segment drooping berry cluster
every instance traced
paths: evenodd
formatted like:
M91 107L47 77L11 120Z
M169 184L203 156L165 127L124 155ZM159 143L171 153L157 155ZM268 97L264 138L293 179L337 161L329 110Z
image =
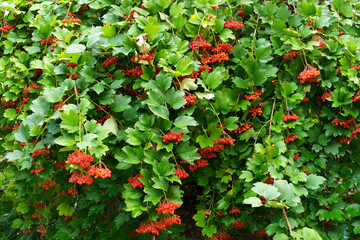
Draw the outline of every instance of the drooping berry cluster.
M218 44L218 47L216 48L211 49L212 52L229 52L233 53L232 47L233 46L228 43L222 43Z
M56 185L55 179L54 181L47 181L46 183L42 184L42 186L41 187L47 190L51 187Z
M101 66L105 66L105 67L116 64L116 63L118 60L119 59L117 55L116 56L106 59L101 65Z
M21 231L25 234L30 233L31 233L31 230L29 229L25 229Z
M124 19L129 21L129 25L132 25L133 24L132 21L134 18L134 14L138 12L134 10L131 10L129 14L129 16L128 18L126 14L124 14Z
M176 224L181 225L181 221L180 216L176 215L174 215L168 218L163 218L160 220L155 222L151 221L150 222L146 224L140 223L140 227L134 231L137 233L153 233L153 234L158 236L159 234L159 230L166 230L166 227L170 226L170 227L174 224Z
M244 13L243 10L239 10L238 15L236 16L243 17L244 17Z
M67 169L66 168L66 163L56 163L54 164L55 168Z
M289 114L285 115L284 114L284 118L283 121L286 122L290 120L296 120L300 117L298 115L294 114L291 115Z
M163 202L164 203L159 204L157 208L154 209L158 212L158 216L160 214L174 214L174 211L178 208L182 206L179 204L174 203L167 199Z
M34 219L40 219L41 217L41 215L39 214L33 214L32 217Z
M204 160L199 159L195 160L193 165L189 165L188 168L191 172L195 171L198 168L203 168L209 165L208 160Z
M331 92L325 92L320 98L324 103L326 99L333 96Z
M189 175L185 170L180 169L176 169L176 171L175 176L179 177L181 179L187 178Z
M186 102L186 105L191 105L195 104L195 101L197 97L195 96L197 95L190 94L189 95L185 95L183 98L183 100L187 101ZM182 106L182 108L185 108L185 106Z
M360 65L356 65L358 66L354 66L352 67L356 70L360 70Z
M69 102L66 101L62 101L58 102L58 103L54 105L54 112L61 108L66 104ZM61 109L60 112L62 111Z
M354 96L352 99L353 102L359 101L360 99L360 91L358 91Z
M38 228L36 231L41 234L43 234L47 232L46 229L42 228Z
M182 142L182 137L184 136L184 132L180 133L170 131L169 133L165 134L162 138L164 143L171 141L176 141L175 144L178 144L181 140Z
M227 129L225 129L226 132L232 135L235 134L240 134L244 132L252 127L253 127L253 125L247 122L246 121L245 125L238 124L238 128L232 131ZM225 128L225 126L222 127Z
M255 108L250 108L249 113L250 113L252 117L261 116L263 112L261 108L262 107L257 107Z
M97 124L103 125L106 120L112 117L109 115L107 115L103 117L97 121Z
M23 98L21 102L21 105L25 105L30 99L30 97L26 97L28 98Z
M297 160L299 158L300 154L301 153L295 153L293 159L293 160Z
M126 75L124 76L131 76L135 78L135 77L140 76L143 74L142 68L139 66L135 67L135 68L128 71L124 70L121 71Z
M217 62L222 63L220 62L229 60L228 54L224 52L220 52L220 53L212 55L209 54L203 55L203 58L202 63L205 64Z
M298 51L292 50L290 51L292 52L284 54L283 59L288 60L289 60L296 57L299 53Z
M212 143L215 145L228 145L230 144L231 146L235 146L234 141L235 143L235 139L232 139L224 137L220 139L221 140L215 141Z
M64 218L64 221L69 221L73 218L74 218L75 215L73 214L70 216L68 216Z
M208 240L226 240L230 238L230 235L225 233L223 234L218 233L214 235L213 236L213 237Z
M336 125L336 126L340 125L341 127L346 128L344 129L351 127L348 125L352 124L355 124L355 122L353 118L349 119L346 121L341 121L335 118L331 123Z
M129 176L128 181L132 186L133 188L140 187L138 188L143 188L146 186L138 179L143 177L144 176L140 173L135 176L134 177L130 177Z
M262 182L266 184L273 185L274 183L274 178L270 177L266 177L268 178Z
M97 108L97 112L101 112L105 110L105 109L110 110L111 109L111 105L103 105Z
M255 235L260 238L263 237L268 236L266 232L266 230L258 230L254 232Z
M312 83L319 83L319 80L318 82L317 78L320 74L320 71L316 71L318 70L310 65L307 65L303 71L299 74L298 79L300 79L300 83L303 84L307 82Z
M44 209L45 207L45 203L38 203L33 206L36 208L40 208Z
M94 176L95 179L99 177L104 178L102 179L106 178L111 177L111 172L104 164L100 164L99 163L100 167L96 167L95 165L91 166L87 173L90 176ZM104 165L104 169L103 167Z
M77 74L72 74L72 75L69 73L67 73L65 74L73 80L76 80L77 79L79 75L76 73Z
M150 54L138 55L137 58L135 56L130 59L131 62L135 62L140 60L144 60L149 62L149 63L153 61L154 57L155 52L154 54L154 52Z
M307 97L305 97L300 101L305 102L309 102L309 98Z
M225 149L225 146L223 145L215 145L211 147L200 148L199 151L199 155L203 158L208 158L206 159L215 158L217 157L216 152L218 152Z
M50 154L52 152L48 149L37 149L37 151L36 149L32 155L32 157L36 157L41 155L45 156L44 157Z
M33 174L37 174L45 170L45 168L41 168L39 169L31 170L30 173Z
M198 71L192 72L191 74L184 76L179 77L180 82L185 79L187 78L191 78L193 79L198 78L200 77L200 73L206 70L207 69L210 73L212 69L210 66L206 65L203 65L199 67Z
M211 43L207 42L203 35L197 35L193 40L189 46L189 48L195 50L199 48L210 48L212 47Z
M69 183L74 183L72 182L76 183L81 184L79 185L86 184L91 185L93 183L93 179L90 176L82 174L82 173L80 174L76 171L70 172L71 176L69 179Z
M50 45L51 45L58 41L58 40L57 38L53 38L53 36L49 36L49 38L44 38L38 42L42 45L47 45L45 44Z
M360 133L360 127L359 127L357 128L356 129L352 131L352 133L350 137L346 137L346 136L340 138L334 139L336 141L342 144L348 143L349 142L358 136L356 135Z
M73 69L79 65L76 63L71 62L67 62L66 65L67 66L72 68Z
M2 27L0 27L0 31L5 32L3 33L8 33L8 31L14 29L13 25L6 25Z
M232 228L237 228L241 229L244 228L245 224L245 221L242 221L240 224L239 221L236 219L234 223L231 227Z
M239 213L240 215L241 212L238 208L234 207L230 210L229 209L229 214L234 214Z
M258 90L255 90L253 94L245 94L244 97L245 99L251 101L256 99L260 97L261 97L262 93L262 90L260 89L256 89Z
M6 103L2 106L2 109L9 108L13 108L15 106L15 102L11 99L9 101L5 101L7 100L3 98L1 100L2 103Z
M224 27L227 28L231 29L233 28L240 29L238 28L243 27L243 22L239 22L230 20L231 21L227 21L224 23Z
M316 40L312 40L318 42L319 44L319 49L322 49L326 44L326 43L319 39L314 39Z
M67 164L79 164L81 168L85 169L89 169L92 161L94 160L94 157L91 155L86 154L86 153L79 149L77 150L68 156L66 163Z
M294 141L299 137L295 135L290 135L283 141L287 144Z

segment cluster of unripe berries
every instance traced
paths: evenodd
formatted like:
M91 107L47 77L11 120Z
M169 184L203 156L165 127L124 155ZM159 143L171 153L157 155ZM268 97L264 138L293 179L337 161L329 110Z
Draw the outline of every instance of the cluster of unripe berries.
M46 183L42 184L42 186L41 187L47 190L51 187L56 185L55 179L54 181L47 181Z
M137 233L153 233L153 234L158 236L159 234L159 230L166 230L166 227L170 226L170 227L174 224L176 224L181 225L181 221L180 216L176 215L174 215L168 218L162 218L161 220L153 222L154 221L150 221L150 223L146 224L140 223L140 227L134 231Z
M289 115L291 114L286 114L288 115L284 115L284 117L283 121L286 122L289 120L296 120L300 117L295 114Z
M116 54L116 56L106 59L101 65L101 66L105 66L105 67L116 64L117 60L118 62L118 57Z
M290 51L292 52L284 54L283 59L288 60L289 60L296 57L299 53L298 51L292 50Z
M300 83L303 84L307 82L312 83L319 83L319 80L318 82L317 78L320 74L320 71L317 71L317 69L312 67L313 66L307 65L303 71L299 74L298 79L300 79Z
M253 94L245 94L244 97L245 99L251 101L256 99L260 97L261 97L262 93L262 90L260 89L256 90L255 90Z
M195 96L197 95L190 94L185 96L184 95L183 100L187 101L186 102L186 105L191 105L195 104L195 101L197 97ZM185 106L182 106L182 108L185 108Z
M37 149L37 151L36 149L32 155L32 157L36 157L41 155L45 156L44 157L48 155L52 152L53 152L53 150L51 151L48 149Z
M233 28L240 29L238 28L243 27L243 22L232 21L230 20L231 21L227 21L224 23L224 27L227 28L231 29Z
M179 204L174 203L167 199L163 202L164 203L159 204L157 208L154 209L158 212L158 216L160 214L174 214L174 211L178 208L182 206Z
M181 140L182 142L182 137L184 136L184 132L180 133L170 131L169 133L165 134L162 138L164 143L171 141L176 141L175 144L178 144Z
M33 174L38 174L43 171L45 170L45 168L41 168L39 169L31 170L30 173Z
M336 126L340 125L341 127L346 128L344 129L351 127L348 125L352 124L356 124L355 123L353 118L349 119L346 121L341 121L335 118L331 123L336 125Z
M138 179L144 176L140 173L135 176L134 177L130 177L128 178L128 182L130 183L133 188L140 187L138 188L143 188L146 186Z
M8 33L8 31L14 29L13 25L6 25L2 27L0 27L0 31L5 32L3 33Z
M293 136L289 136L283 141L287 144L294 141L299 137L295 135L291 135Z

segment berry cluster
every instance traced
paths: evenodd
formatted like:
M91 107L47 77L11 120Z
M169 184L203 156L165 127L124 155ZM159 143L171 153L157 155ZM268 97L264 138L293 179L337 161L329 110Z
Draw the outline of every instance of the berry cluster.
M317 71L317 69L312 67L311 65L307 65L303 71L299 74L298 79L300 79L300 83L303 84L307 82L312 83L319 83L319 80L318 82L317 78L320 74L320 71Z
M292 50L290 51L292 52L284 54L283 59L288 60L289 60L296 57L299 53L298 51Z
M253 94L246 94L244 95L245 99L250 101L253 100L257 99L257 98L261 97L262 93L262 90L260 89L256 90L255 90Z
M266 230L258 230L253 233L259 238L263 238L262 237L268 236L266 232Z
M184 136L184 132L180 133L170 131L167 135L166 133L162 138L164 143L171 141L176 141L175 144L178 144L181 140L182 142L182 137Z
M70 216L68 216L64 218L64 221L69 221L73 218L74 218L75 215L73 214Z
M340 125L341 127L346 128L344 129L351 127L348 125L352 124L355 124L355 122L353 118L349 119L346 121L341 121L335 118L331 123L336 125L336 126Z
M132 186L133 188L140 187L138 188L143 188L146 186L138 179L143 177L144 176L140 173L135 176L134 177L130 177L129 176L128 181Z
M45 203L38 203L33 206L36 208L40 208L44 209L45 207Z
M218 234L213 235L213 237L208 240L226 240L230 238L230 235L223 233L225 234L216 233Z
M235 143L235 139L232 139L224 137L220 139L221 140L215 141L212 143L215 145L226 145L230 144L231 146L235 146L234 141Z
M187 178L189 175L185 170L180 169L176 169L176 171L175 176L179 177L181 179Z
M31 170L30 173L33 174L37 174L45 170L45 168L41 168L39 169Z
M66 74L69 78L70 76L72 80L76 80L77 79L79 75L77 73L72 75L70 73L66 73Z
M211 147L201 148L199 150L199 155L204 158L210 159L211 158L215 158L217 157L216 152L218 152L225 149L224 145L215 145Z
M117 55L111 58L106 59L101 65L101 66L105 66L105 67L116 64L116 63L118 60L119 59Z
M189 94L189 95L184 96L183 99L184 100L186 101L186 105L191 105L195 104L195 101L197 97L196 96L196 95ZM182 108L185 108L185 106L182 106Z
M243 10L239 10L238 15L236 16L243 17L244 17L244 13Z
M110 110L111 109L111 105L103 105L97 108L97 112L101 112L105 110L106 109Z
M174 215L169 218L163 218L160 220L155 222L151 221L150 223L146 224L140 223L140 227L134 231L136 231L136 233L153 233L153 234L158 236L159 234L159 230L166 230L166 227L170 226L170 227L174 224L176 224L181 225L181 221L180 216L176 215Z
M189 165L188 168L192 173L194 171L198 168L203 168L209 165L208 160L204 160L198 159L194 161L194 165Z
M208 55L203 55L203 58L202 63L205 64L217 62L221 63L220 62L229 60L228 54L224 52L220 52L220 53L212 55L206 54Z
M56 185L55 179L54 181L47 181L46 183L42 184L42 186L41 187L47 190L51 187Z
M37 151L36 149L32 155L32 157L36 157L42 155L45 157L46 156L50 154L52 152L48 149L37 149ZM53 150L52 151L53 153Z
M87 174L90 176L94 176L95 179L99 177L104 178L102 179L106 178L111 177L111 172L105 165L105 168L100 167L102 166L101 164L99 168L93 165L88 171Z
M49 36L48 40L47 38L44 38L38 42L42 45L47 45L45 44L50 45L51 45L58 41L58 39L54 38L52 37L54 36Z
M352 67L356 70L360 70L360 65L356 65L358 66L354 66Z
M207 42L203 35L197 35L193 40L189 46L189 48L195 50L199 48L210 48L212 47L211 43Z
M359 101L360 99L360 91L358 91L352 99L353 102Z
M319 39L316 39L312 41L320 42L319 43L319 49L322 49L326 44L326 43Z
M47 232L46 229L42 228L40 228L36 230L38 233L42 234Z
M192 78L194 79L199 77L201 72L205 71L207 68L210 73L212 68L210 66L206 65L203 65L199 67L198 71L194 72L193 71L190 75L182 76L178 79L181 81L187 78Z
M232 131L228 130L226 130L226 132L232 135L235 134L240 134L244 132L252 127L253 127L253 125L247 122L246 121L245 125L238 124L238 128Z
M31 233L31 230L29 229L25 229L21 231L25 234L28 233Z
M232 21L230 20L231 21L227 21L224 23L224 27L226 28L230 28L229 29L233 28L240 29L238 28L243 27L243 22Z
M238 208L234 207L232 208L234 209L229 210L229 214L234 214L239 213L240 215L241 212Z
M293 136L289 136L283 141L287 144L290 142L296 141L295 140L299 137L295 135L291 135Z
M216 214L221 217L225 216L224 215L221 211L216 211Z
M261 108L262 107L258 107L256 108L250 108L249 113L250 113L252 117L261 116L263 112Z
M326 99L333 96L331 92L325 92L320 98L324 103Z
M288 115L284 115L284 120L282 121L287 122L289 120L296 120L300 117L299 116L295 114L289 115L291 114L286 114Z
M83 152L83 151L79 149L77 150L68 156L66 163L67 164L80 164L80 167L84 169L89 169L90 167L91 162L94 160L94 157Z
M90 176L77 173L78 172L74 171L70 173L71 175L71 177L69 179L69 183L73 183L74 182L80 184L80 185L85 184L91 185L93 183L93 179Z
M237 219L236 219L234 223L231 227L232 228L240 228L238 229L244 228L245 224L245 221L242 221L240 224Z
M39 214L33 214L32 217L34 219L38 219L36 218L40 219L41 217L41 215Z
M163 202L164 203L159 204L158 208L156 208L154 209L158 212L158 216L160 214L174 214L174 211L178 208L182 206L179 204L174 203L167 199Z
M21 105L25 105L30 99L30 97L26 97L28 98L23 98L21 102Z
M148 54L142 55L138 55L137 58L135 56L130 59L131 62L134 62L140 60L145 60L149 62L152 62L154 58L154 54L156 53L151 53L150 55Z
M54 166L55 164L55 168L56 168L66 169L66 163L55 163Z
M295 153L293 159L293 160L297 160L299 158L300 154L301 153Z
M305 102L309 102L309 98L307 97L305 97L300 101Z
M274 183L274 178L270 177L266 177L268 178L262 182L266 184L273 185Z
M129 25L132 25L132 19L134 19L134 14L137 13L135 10L131 10L129 14L129 16L128 18L126 14L124 14L124 18L126 21L126 18L129 22Z
M131 76L135 78L135 77L140 76L143 74L142 68L139 66L135 67L135 68L128 71L124 70L122 70L126 77L127 76Z
M6 25L2 27L0 27L0 31L5 32L3 33L8 33L8 31L14 29L13 25Z
M110 115L107 115L103 117L96 122L101 125L104 124L105 121L111 117Z
M349 142L358 136L356 135L360 133L360 127L359 127L357 128L356 129L352 131L352 135L350 137L346 137L346 136L336 139L333 139L336 141L342 144L348 143Z
M210 51L215 52L229 52L233 53L232 47L233 46L227 43L220 43L217 48L214 48Z

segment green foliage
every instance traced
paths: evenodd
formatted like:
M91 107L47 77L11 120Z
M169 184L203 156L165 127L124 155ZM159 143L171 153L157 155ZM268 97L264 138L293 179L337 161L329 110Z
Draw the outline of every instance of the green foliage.
M77 1L10 0L0 4L1 21L0 28L0 93L1 97L0 142L0 239L120 239L185 239L184 228L177 224L164 230L141 233L145 225L171 217L172 213L158 214L161 205L170 202L181 205L189 197L196 210L193 219L205 239L219 239L227 233L237 237L238 233L252 232L259 238L267 235L276 240L295 239L355 239L360 232L360 153L359 146L360 54L358 2L345 0L323 1L196 0L174 1L169 0ZM174 212L181 218L188 217L186 205ZM76 176L88 177L82 183Z

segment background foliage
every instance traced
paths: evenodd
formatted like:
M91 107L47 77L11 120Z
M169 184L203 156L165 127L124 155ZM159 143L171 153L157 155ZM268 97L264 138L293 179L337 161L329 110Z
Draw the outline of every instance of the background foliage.
M71 239L151 239L157 235L152 233L141 234L138 230L173 214L158 214L158 207L168 201L182 205L184 199L192 199L197 212L193 217L205 238L225 239L243 232L255 232L259 238L270 236L277 240L294 239L355 239L360 232L359 159L359 83L358 72L360 68L359 3L353 0L315 1L189 0L182 1L160 0L123 0L37 1L9 0L0 4L1 20L0 92L1 96L1 159L0 236L9 239ZM69 163L68 156L78 150L94 157L93 164L106 173L99 178L89 177L92 184L69 183L69 178L75 174L90 174L78 163ZM179 239L184 228L175 221L173 226L160 231L158 239Z

